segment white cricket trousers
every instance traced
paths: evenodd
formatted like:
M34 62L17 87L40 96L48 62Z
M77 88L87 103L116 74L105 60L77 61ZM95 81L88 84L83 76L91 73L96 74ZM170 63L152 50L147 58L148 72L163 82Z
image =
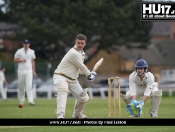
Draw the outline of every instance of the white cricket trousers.
M4 88L3 89L3 84L0 83L0 91L2 98L3 99L7 99Z
M18 85L19 89L19 97L20 103L24 103L25 99L25 90L26 90L28 101L29 102L33 103L33 99L32 88L32 82L33 74L32 69L18 69L18 81L19 87Z

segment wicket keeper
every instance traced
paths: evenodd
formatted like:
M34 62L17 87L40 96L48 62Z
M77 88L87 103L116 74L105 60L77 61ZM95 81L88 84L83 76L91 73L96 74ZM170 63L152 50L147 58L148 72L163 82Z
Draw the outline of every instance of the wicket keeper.
M148 70L148 66L147 62L143 59L140 59L136 62L135 67L135 71L130 74L129 79L129 90L126 94L126 95L121 94L121 96L127 105L126 109L127 111L130 115L130 117L141 117L142 115L142 109L144 105L144 104L149 97L151 98L151 107L149 112L151 117L158 117L158 111L162 96L162 90L159 90L158 87L158 83L156 82L155 81L154 75L150 72ZM138 101L136 100L140 97L142 97L140 101Z

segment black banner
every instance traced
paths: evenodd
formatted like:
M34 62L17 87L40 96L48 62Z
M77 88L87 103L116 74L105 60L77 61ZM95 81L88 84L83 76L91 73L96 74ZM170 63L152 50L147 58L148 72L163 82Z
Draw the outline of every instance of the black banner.
M139 20L144 21L154 21L152 20L161 21L171 21L175 20L175 3L171 2L143 2L139 3L141 4L141 19Z
M113 119L0 119L0 126L175 126L175 119L168 119L154 118L144 119L138 118L124 119L120 118L116 119L112 118Z

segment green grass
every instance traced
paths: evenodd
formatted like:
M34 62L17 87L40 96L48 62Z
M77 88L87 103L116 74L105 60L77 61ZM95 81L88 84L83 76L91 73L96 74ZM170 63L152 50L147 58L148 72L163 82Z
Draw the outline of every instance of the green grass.
M23 108L18 108L18 106L19 100L15 99L10 99L6 100L0 100L0 118L55 118L56 120L55 108L56 110L56 99L39 99L35 100L36 106L29 106L29 105L26 99L26 101ZM159 126L144 126L144 130L142 126L89 126L52 126L30 127L4 126L0 126L0 132L27 132L32 131L43 132L60 131L64 132L72 131L70 132L83 131L83 132L90 131L101 131L99 132L114 130L112 131L123 132L133 132L140 131L145 132L152 131L156 132L165 131L163 132L175 131L175 127ZM93 99L90 99L87 104L85 108L84 113L85 114L90 118L108 118L108 100L106 99L97 98ZM160 105L159 112L159 118L175 118L175 112L174 108L175 104L175 97L163 97ZM71 118L75 99L73 98L68 98L67 103L66 114L65 118ZM144 106L143 112L144 116L144 118L150 118L149 112L150 106L150 99L148 99ZM121 110L122 108L121 118L127 118L128 116L125 109L126 106L122 99L121 102ZM118 101L117 99L116 102Z
M116 132L149 132L174 132L175 127L166 127L158 126L160 127L140 126L123 126L125 127L117 126L115 127L111 126L69 126L63 127L65 126L61 126L47 127L44 126L40 127L25 127L17 128L13 127L9 128L1 128L0 131L3 132L111 132L109 131Z

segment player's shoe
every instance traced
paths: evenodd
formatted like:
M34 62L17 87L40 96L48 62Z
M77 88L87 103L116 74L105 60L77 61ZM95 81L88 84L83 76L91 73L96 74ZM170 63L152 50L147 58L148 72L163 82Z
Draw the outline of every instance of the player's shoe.
M73 113L72 117L75 119L87 119L87 116L81 113L80 112L79 116L77 116Z
M30 107L31 106L35 106L35 103L33 102L29 102Z
M64 119L64 114L62 112L58 114L57 119Z
M153 117L158 117L157 114L157 112L155 111L151 112L153 111L150 111L150 116Z

